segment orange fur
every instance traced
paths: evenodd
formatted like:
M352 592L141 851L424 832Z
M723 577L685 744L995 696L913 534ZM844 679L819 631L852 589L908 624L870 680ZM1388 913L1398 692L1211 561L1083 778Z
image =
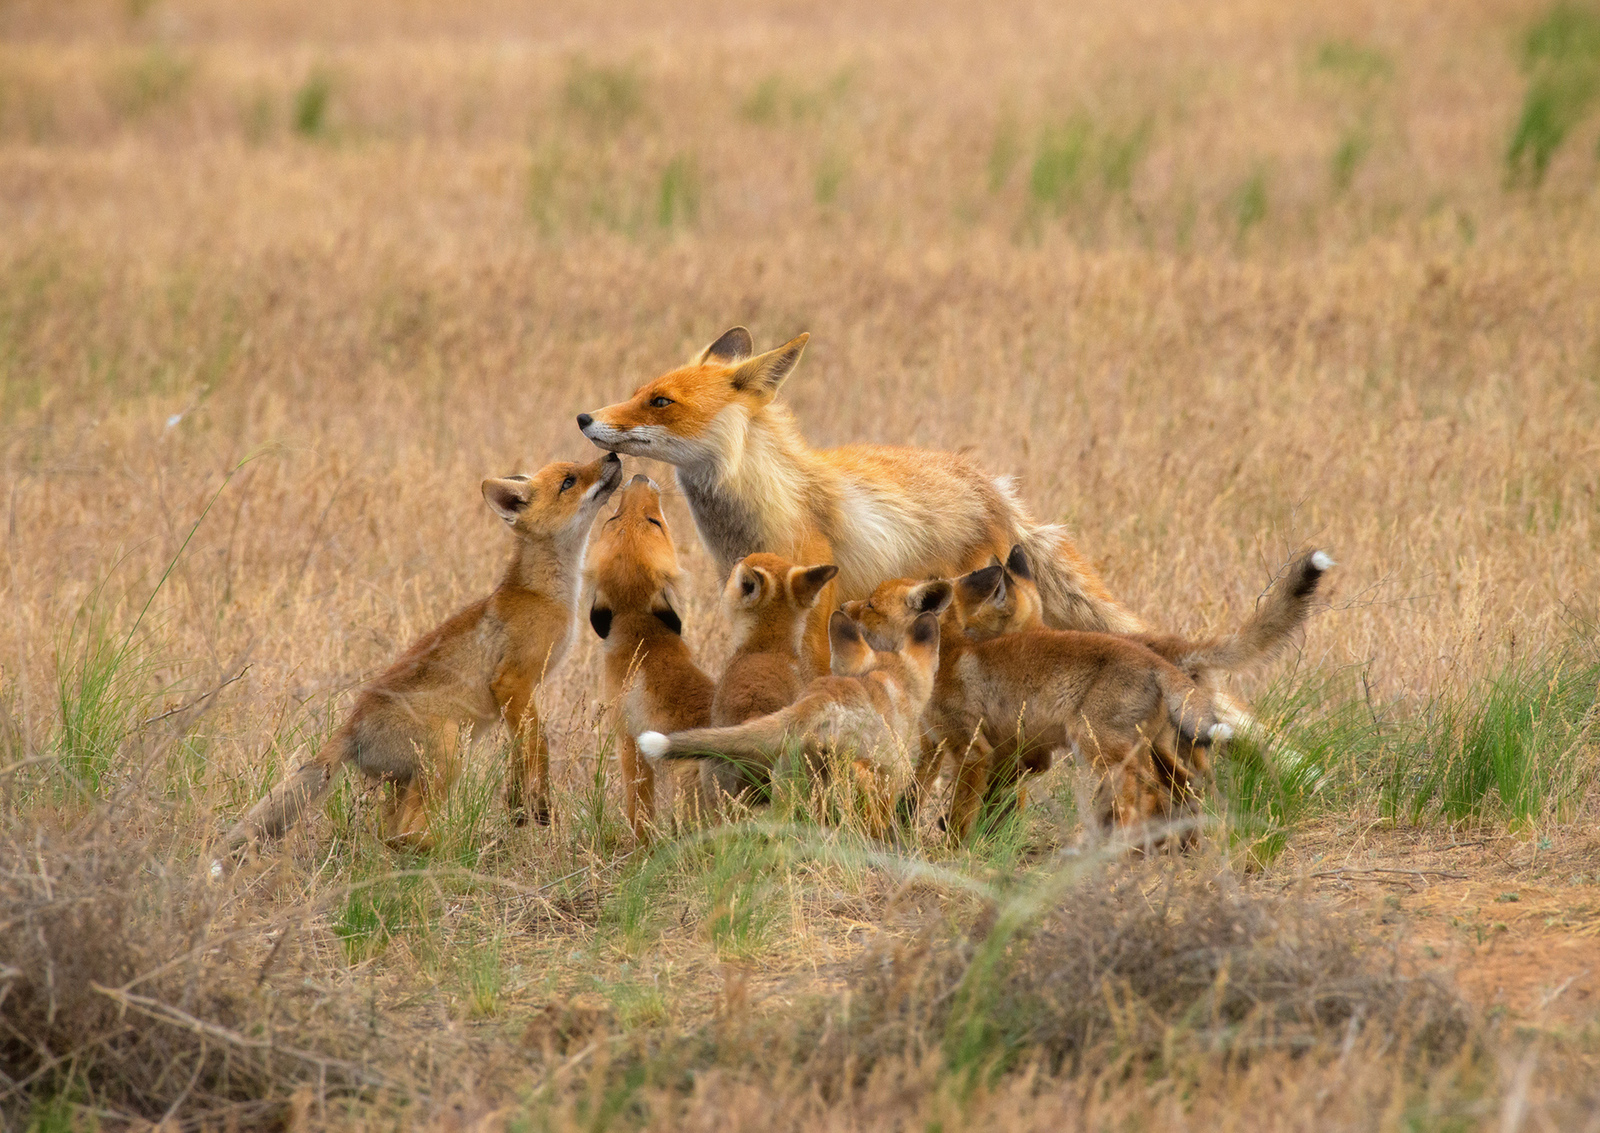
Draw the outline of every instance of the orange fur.
M507 802L519 821L550 822L548 746L534 697L539 684L564 658L574 634L581 562L593 517L621 480L621 461L610 455L587 464L555 463L532 476L484 480L484 498L510 528L515 539L510 560L497 588L426 634L362 691L349 717L316 756L300 765L251 809L224 838L230 853L257 839L279 837L324 797L347 762L396 787L387 818L390 839L425 846L431 841L428 812L451 786L459 768L457 747L461 729L503 722L515 741L507 785Z
M655 825L656 787L654 767L640 759L634 737L644 730L674 731L711 724L713 681L696 665L683 637L676 587L682 577L656 486L645 476L636 476L620 494L616 512L600 526L589 553L584 580L592 596L587 617L603 644L606 699L620 705L625 731L619 743L627 820L638 839L648 840ZM680 816L689 820L703 804L694 769L688 767L677 778L675 794Z
M799 562L835 562L840 573L808 619L806 643L813 673L825 671L827 658L826 616L838 601L865 597L883 578L955 576L983 565L1018 542L1028 548L1035 564L1047 625L1126 632L1142 628L1138 619L1117 604L1059 527L1035 524L1009 487L960 454L875 444L814 451L806 444L787 408L774 400L798 362L808 338L805 334L768 353L755 356L748 331L734 327L688 364L641 386L630 399L578 417L583 433L599 447L672 463L702 538L724 573L746 555L763 550Z

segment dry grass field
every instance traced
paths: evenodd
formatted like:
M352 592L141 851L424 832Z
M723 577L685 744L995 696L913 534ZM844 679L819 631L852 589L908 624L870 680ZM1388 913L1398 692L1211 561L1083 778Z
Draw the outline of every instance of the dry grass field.
M1600 8L1539 0L1050 4L613 3L377 0L0 0L0 437L5 535L0 601L0 1127L9 1128L869 1129L1579 1129L1600 1112L1600 193ZM813 340L784 394L814 444L871 440L970 450L1017 482L1040 518L1068 523L1115 593L1156 625L1195 632L1234 625L1296 548L1325 546L1341 564L1297 654L1239 685L1300 760L1241 742L1222 760L1201 851L1134 861L1101 848L1077 820L1085 784L1069 763L1036 782L1022 817L953 848L928 824L891 848L789 809L641 852L621 822L611 721L589 632L544 690L559 790L553 828L512 828L500 800L501 738L481 742L431 855L392 852L376 837L376 793L351 781L308 828L217 884L205 874L218 830L335 727L358 687L419 633L493 585L507 544L479 481L591 452L572 417L614 401L740 322L766 347L808 330ZM728 653L713 569L678 498L668 511L691 580L686 637L710 670Z

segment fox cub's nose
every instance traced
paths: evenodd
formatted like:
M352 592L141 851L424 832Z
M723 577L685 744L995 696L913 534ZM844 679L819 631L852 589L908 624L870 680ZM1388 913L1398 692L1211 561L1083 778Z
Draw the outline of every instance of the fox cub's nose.
M593 422L593 416L587 413L580 413L577 417L577 422L581 430L586 430Z

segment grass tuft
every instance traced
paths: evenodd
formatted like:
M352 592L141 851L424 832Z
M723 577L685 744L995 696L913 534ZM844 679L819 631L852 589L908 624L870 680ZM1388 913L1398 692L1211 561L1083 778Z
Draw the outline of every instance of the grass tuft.
M1561 2L1529 29L1524 41L1522 62L1529 79L1521 110L1506 155L1508 183L1538 186L1544 180L1550 161L1568 134L1587 117L1600 92L1600 14L1589 8Z

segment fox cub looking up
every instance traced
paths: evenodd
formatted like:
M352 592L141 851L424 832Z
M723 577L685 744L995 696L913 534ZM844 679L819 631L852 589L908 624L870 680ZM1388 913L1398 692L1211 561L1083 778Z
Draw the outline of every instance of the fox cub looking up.
M391 840L428 845L428 804L448 790L459 769L457 751L462 727L503 722L514 739L506 799L518 821L550 822L548 748L534 698L539 683L562 661L574 637L580 568L593 517L621 481L621 461L613 454L587 464L552 463L534 475L484 480L482 490L487 503L512 531L514 547L500 583L489 596L465 608L414 643L397 662L363 689L349 717L316 756L300 765L258 802L225 837L225 850L234 851L253 840L279 837L325 796L345 763L394 785L387 825Z
M894 801L911 780L912 755L939 661L939 627L937 617L927 613L914 621L897 651L873 651L855 622L837 610L828 621L833 666L840 674L815 678L793 705L734 726L702 728L667 735L649 731L638 738L640 750L651 760L697 759L730 761L769 774L777 760L797 745L813 777L826 776L841 759L865 800L868 831L881 836L886 833Z
M616 513L600 525L589 554L584 581L592 595L588 621L603 643L606 700L618 703L626 730L619 743L626 816L637 838L647 840L654 824L656 786L653 766L640 759L634 737L644 730L676 731L712 723L713 682L695 663L682 635L677 587L682 577L655 483L639 474L620 492ZM677 811L686 819L701 805L698 777L692 765L683 767L674 792Z

